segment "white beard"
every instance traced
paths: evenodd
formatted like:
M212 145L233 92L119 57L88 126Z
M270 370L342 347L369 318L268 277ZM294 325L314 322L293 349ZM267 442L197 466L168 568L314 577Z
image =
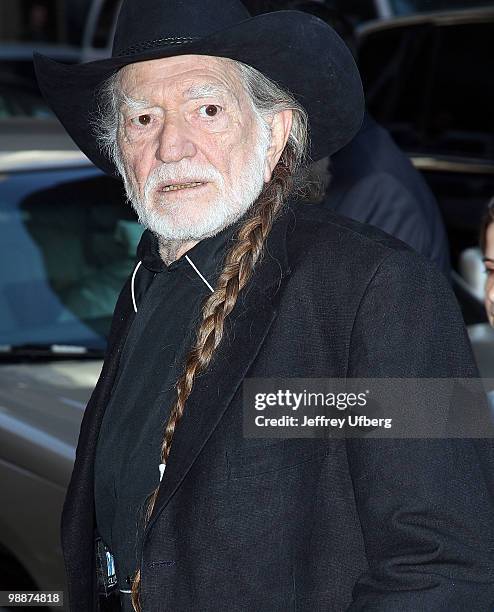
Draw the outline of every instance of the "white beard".
M127 172L122 173L127 196L141 223L164 241L198 241L216 234L242 217L257 199L261 192L264 184L264 170L267 150L270 143L270 129L259 124L259 134L256 146L246 163L233 182L235 187L227 187L221 173L212 166L201 168L186 158L176 163L163 164L149 175L144 187L144 194L141 198L134 182L128 179ZM204 182L213 181L219 190L219 194L216 198L208 200L204 214L197 218L197 208L193 219L188 210L188 206L179 202L172 204L167 203L164 208L153 206L152 195L157 185L171 179L176 180L187 179L191 177L202 178Z

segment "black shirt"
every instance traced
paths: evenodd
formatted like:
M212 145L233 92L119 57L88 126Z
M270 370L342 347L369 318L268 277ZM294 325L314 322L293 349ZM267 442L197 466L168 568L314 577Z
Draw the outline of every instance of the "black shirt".
M236 223L213 237L201 241L179 259L167 266L160 258L157 239L148 229L143 235L138 248L138 257L146 268L154 273L154 277L141 302L137 304L137 312L126 339L110 401L106 409L99 435L95 461L95 493L96 519L98 532L113 554L119 589L130 589L128 577L133 575L139 566L146 501L159 482L160 451L164 430L176 393L174 386L182 370L186 352L190 347L201 319L201 305L211 292L206 282L214 287L222 266L225 253L232 241ZM131 610L129 594L124 599L124 608Z

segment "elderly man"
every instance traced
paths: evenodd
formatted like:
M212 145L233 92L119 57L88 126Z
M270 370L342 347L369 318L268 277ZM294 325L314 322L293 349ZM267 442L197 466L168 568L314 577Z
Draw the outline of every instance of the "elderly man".
M311 154L315 159L333 153L347 143L360 127L363 105L361 85L351 54L334 32L319 19L293 11L251 17L236 0L126 0L119 16L112 58L78 66L62 66L38 55L35 65L43 92L76 142L97 165L123 179L130 202L147 228L139 245L136 265L117 302L104 368L84 416L61 526L71 611L114 609L173 612L360 610L489 610L494 601L492 503L481 458L489 453L468 439L398 440L323 438L260 439L243 434L242 385L247 378L473 377L476 371L457 307L444 278L408 247L375 229L323 212L297 206L295 197L311 129Z

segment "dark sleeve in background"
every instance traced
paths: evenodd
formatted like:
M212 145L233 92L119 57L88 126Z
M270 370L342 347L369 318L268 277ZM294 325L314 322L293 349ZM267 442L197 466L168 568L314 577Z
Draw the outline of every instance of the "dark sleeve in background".
M448 241L443 221L436 199L422 176L414 167L408 158L394 142L388 131L366 114L361 130L350 143L331 158L331 181L323 205L355 220L373 225L398 238L435 263L448 278L450 273L450 262Z
M439 612L490 612L494 609L494 524L492 476L494 466L491 440L459 439L348 439L347 444L348 457L370 570L360 577L353 592L354 600L348 612L415 612L419 610ZM393 253L381 265L370 284L360 305L353 332L349 377L419 377L430 378L451 377L466 378L478 376L460 313L446 279L424 260L407 251Z

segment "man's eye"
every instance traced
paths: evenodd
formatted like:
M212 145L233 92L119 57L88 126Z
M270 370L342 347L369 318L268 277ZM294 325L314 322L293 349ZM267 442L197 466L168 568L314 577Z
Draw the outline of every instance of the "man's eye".
M210 118L214 117L218 115L221 109L221 107L217 105L210 104L208 105L204 105L200 107L199 112L200 116L206 118Z
M145 126L149 125L152 119L150 114L142 114L132 119L131 122L135 125L141 126Z

